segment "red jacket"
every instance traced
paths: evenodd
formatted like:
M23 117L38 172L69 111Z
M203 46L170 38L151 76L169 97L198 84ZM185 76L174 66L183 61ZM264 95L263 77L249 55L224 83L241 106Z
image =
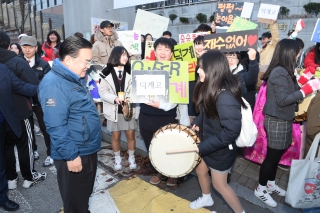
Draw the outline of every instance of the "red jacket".
M49 59L51 61L56 60L54 59L59 58L59 53L60 43L57 44L55 48L51 48L53 47L47 42L45 42L42 46L42 50L44 51L45 55L45 57Z
M313 48L306 56L304 60L304 67L308 67L310 66L315 68L320 67L320 64L316 64L315 61L315 51Z

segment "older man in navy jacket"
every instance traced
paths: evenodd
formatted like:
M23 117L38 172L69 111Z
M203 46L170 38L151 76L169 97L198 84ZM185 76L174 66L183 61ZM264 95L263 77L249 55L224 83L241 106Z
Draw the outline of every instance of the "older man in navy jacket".
M8 199L7 193L8 191L8 186L6 177L5 172L5 159L4 146L6 134L6 123L8 124L17 137L21 137L22 131L18 115L15 109L13 98L13 92L20 95L29 96L36 96L37 92L37 86L25 83L20 80L4 65L0 63L0 73L1 71L0 80L0 207L4 208L7 211L14 211L18 209L19 205L13 201Z
M57 169L57 178L59 187L63 202L65 212L88 213L88 204L93 188L97 166L97 152L100 148L102 138L101 133L99 116L92 98L85 85L86 70L90 67L90 62L92 58L92 44L83 38L73 36L68 38L62 43L59 51L60 59L56 59L53 63L52 70L44 76L39 86L39 100L44 113L44 121L51 140L51 156Z

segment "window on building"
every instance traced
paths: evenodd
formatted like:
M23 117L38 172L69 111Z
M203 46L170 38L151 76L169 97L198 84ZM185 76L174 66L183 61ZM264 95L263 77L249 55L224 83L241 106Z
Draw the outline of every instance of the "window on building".
M43 2L44 1L40 0L40 6L42 10L43 8Z
M50 0L47 0L47 7L50 7Z
M57 0L54 0L54 5L57 5Z

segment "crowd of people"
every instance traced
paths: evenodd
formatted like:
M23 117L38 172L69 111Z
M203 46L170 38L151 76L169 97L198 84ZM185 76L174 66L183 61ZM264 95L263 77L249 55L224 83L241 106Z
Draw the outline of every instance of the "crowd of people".
M210 190L210 175L214 187L236 213L245 212L236 194L228 184L233 166L239 149L235 142L241 131L241 108L247 107L241 97L245 98L253 110L260 100L255 98L264 95L266 100L263 108L267 145L266 156L261 166L259 176L259 185L253 192L262 202L274 208L277 204L270 194L285 196L286 191L278 186L275 181L279 161L292 142L293 121L298 103L308 95L320 89L320 81L316 76L320 69L320 42L303 53L304 43L297 37L302 28L298 21L295 29L288 32L288 38L280 40L277 23L271 23L270 28L271 32L266 32L259 38L263 48L239 52L223 52L204 49L204 36L199 36L194 39L194 47L198 61L194 81L189 81L189 104L163 103L153 99L149 102L130 105L133 109L132 119L125 119L123 109L125 104L130 103L131 75L131 60L145 60L145 42L154 40L152 34L141 35L142 55L133 55L123 47L111 22L107 20L100 23L100 30L91 36L90 41L84 39L82 34L77 32L62 42L59 34L54 30L49 32L45 43L41 45L34 36L20 35L18 43L11 43L8 36L4 31L0 31L0 68L3 73L0 77L1 82L0 123L0 207L11 212L19 208L19 204L7 198L8 189L16 189L19 177L16 170L15 146L17 150L24 189L46 180L47 174L36 170L33 162L39 159L35 134L43 134L48 156L43 163L44 168L55 164L57 171L57 178L65 212L87 213L89 198L92 192L97 168L97 153L100 148L102 139L100 118L93 100L86 86L86 73L91 64L107 65L102 71L98 90L103 103L103 124L111 134L111 143L114 156L114 170L122 170L122 157L120 153L120 137L123 130L128 142L128 154L129 168L133 170L137 168L135 160L135 132L138 120L141 135L148 151L155 132L164 125L179 123L189 127L200 134L202 140L197 151L203 157L195 170L197 174L202 193L198 199L190 203L191 210L214 205ZM176 41L172 37L171 31L165 31L162 36L154 41L155 61L172 61ZM160 172L151 177L150 183L156 185L165 180L168 186L176 186L178 179L164 176ZM313 139L318 132L318 120L313 120L307 131L306 153ZM211 26L202 23L194 32L205 32L216 33L216 24L213 20ZM267 67L262 77L264 90L259 90L258 79L259 69L263 66ZM317 106L309 114L319 114ZM34 113L40 128L34 124ZM318 104L319 92L313 104ZM306 68L301 74L298 67Z

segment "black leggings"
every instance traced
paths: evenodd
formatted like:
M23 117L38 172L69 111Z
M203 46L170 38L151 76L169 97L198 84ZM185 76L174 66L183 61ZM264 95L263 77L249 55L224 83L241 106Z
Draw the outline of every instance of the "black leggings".
M268 147L267 148L267 153L266 157L261 166L259 176L259 184L266 187L268 180L273 181L275 180L277 169L278 164L285 150L286 149L281 150L275 149Z

